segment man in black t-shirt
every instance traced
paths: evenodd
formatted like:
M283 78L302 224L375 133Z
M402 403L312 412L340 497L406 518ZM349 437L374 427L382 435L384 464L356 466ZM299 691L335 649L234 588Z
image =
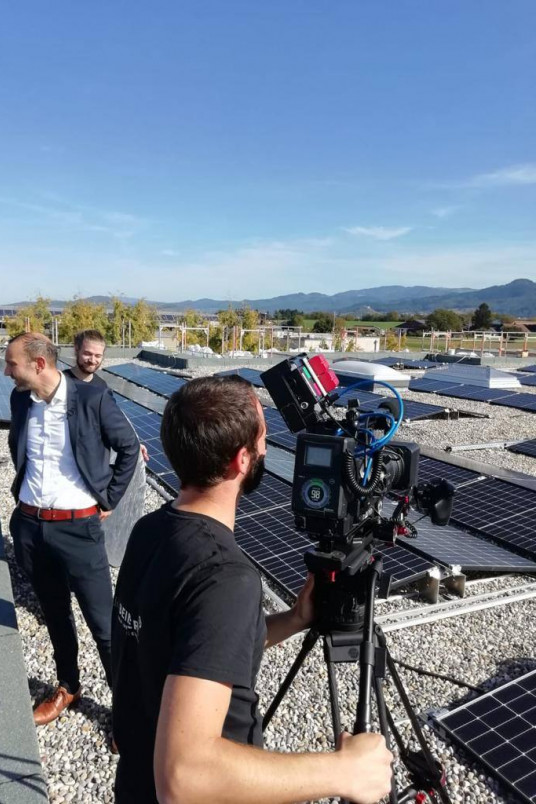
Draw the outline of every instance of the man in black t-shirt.
M74 338L74 348L76 363L71 368L65 369L63 373L80 382L91 382L98 386L107 386L107 382L95 373L101 368L106 346L105 339L101 332L95 329L79 331ZM143 460L147 463L149 459L148 450L144 444L140 444L140 449Z
M262 477L266 430L261 407L249 383L235 376L192 380L172 396L164 412L161 434L165 452L182 483L179 498L137 522L132 533L117 582L112 629L113 727L120 754L116 783L117 804L154 804L158 802L219 802L272 804L340 795L362 804L371 804L389 791L391 756L381 735L344 736L336 752L321 754L281 754L264 751L255 685L263 649L309 626L313 618L312 579L308 581L291 610L264 618L260 576L237 546L233 534L236 506L240 495L256 488Z
M76 363L73 367L63 371L74 379L85 382L92 382L98 385L106 386L106 382L96 374L102 363L106 346L105 340L101 332L95 329L79 331L74 338L74 348Z

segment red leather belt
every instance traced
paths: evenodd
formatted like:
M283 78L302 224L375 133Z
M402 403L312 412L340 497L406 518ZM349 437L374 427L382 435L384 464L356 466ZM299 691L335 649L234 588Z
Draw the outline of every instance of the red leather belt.
M45 521L60 521L85 518L94 515L99 512L99 507L96 505L83 509L67 509L39 508L19 501L18 506L22 512L29 515Z

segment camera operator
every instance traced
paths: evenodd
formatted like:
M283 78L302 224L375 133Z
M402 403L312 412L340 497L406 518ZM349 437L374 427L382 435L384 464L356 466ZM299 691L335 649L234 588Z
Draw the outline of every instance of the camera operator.
M227 802L234 804L272 804L341 796L362 804L372 804L389 791L392 756L380 734L344 735L336 751L331 753L281 754L262 750L261 722L255 684L263 650L310 626L313 616L311 577L291 610L265 618L262 607L262 588L259 574L235 543L233 533L237 500L257 487L263 472L266 430L262 409L249 383L236 377L193 379L172 396L164 413L161 432L164 449L182 484L178 499L141 519L133 530L118 579L112 629L113 683L113 727L120 754L116 783L116 801L120 804Z

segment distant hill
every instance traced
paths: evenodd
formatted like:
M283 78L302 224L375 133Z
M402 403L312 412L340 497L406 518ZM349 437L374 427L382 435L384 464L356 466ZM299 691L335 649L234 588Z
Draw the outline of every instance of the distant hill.
M278 309L298 309L307 313L318 310L341 313L356 313L362 316L368 313L396 310L403 314L426 314L437 308L450 308L461 312L474 310L479 304L486 302L494 312L509 314L518 317L536 317L536 283L528 279L516 279L505 285L497 285L481 289L391 285L373 288L347 291L331 295L319 293L296 293L261 299L223 300L205 298L175 302L149 301L157 308L171 312L179 312L190 308L210 313L227 308L231 303L233 307L244 305L270 313ZM108 296L92 296L89 301L107 304L110 300ZM126 304L134 304L137 298L121 297ZM52 306L63 307L66 301L53 301ZM24 303L16 303L2 307L17 306Z

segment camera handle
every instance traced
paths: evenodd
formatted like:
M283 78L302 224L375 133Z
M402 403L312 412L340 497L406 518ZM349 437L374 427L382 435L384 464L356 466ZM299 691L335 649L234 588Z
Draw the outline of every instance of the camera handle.
M393 660L388 650L383 632L374 621L374 607L377 581L381 575L382 567L381 557L377 555L366 571L366 592L363 631L327 631L314 625L305 636L300 650L263 718L262 730L266 729L278 707L308 655L322 634L323 638L324 658L326 663L335 744L341 733L340 709L338 699L338 688L335 665L339 663L360 662L359 692L354 734L372 732L371 715L371 695L374 688L380 730L389 749L391 734L397 745L400 759L407 771L412 783L409 787L398 793L393 775L389 800L390 804L438 802L452 804L444 786L442 767L431 754L416 714L405 690ZM388 669L420 747L420 751L409 751L386 705L383 691L386 669ZM341 804L350 804L345 800L341 800Z

